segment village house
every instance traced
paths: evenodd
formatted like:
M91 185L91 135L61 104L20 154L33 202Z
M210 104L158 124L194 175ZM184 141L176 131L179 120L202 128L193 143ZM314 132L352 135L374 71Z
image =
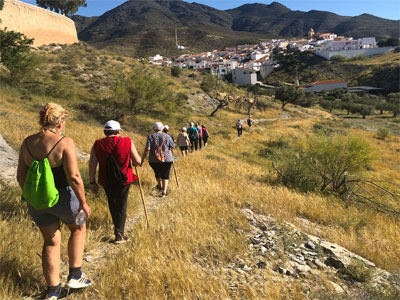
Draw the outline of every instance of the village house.
M251 85L255 85L257 82L257 72L251 69L245 68L237 68L232 70L232 78L233 82L239 86Z
M347 84L345 81L339 80L327 80L323 81L318 81L308 84L303 87L299 88L304 92L320 92L333 90L343 88L343 89L347 89Z
M158 65L162 65L163 61L163 56L162 56L158 54L153 57L149 57L149 63L151 64Z

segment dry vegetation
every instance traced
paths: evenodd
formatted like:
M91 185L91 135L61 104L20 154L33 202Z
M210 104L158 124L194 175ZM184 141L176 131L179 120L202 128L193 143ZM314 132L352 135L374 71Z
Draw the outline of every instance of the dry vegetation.
M400 224L398 218L378 213L372 209L354 203L347 207L335 197L314 193L304 194L283 187L268 184L268 177L274 176L270 159L259 155L266 142L284 139L290 144L297 140L306 139L315 132L315 123L327 130L332 130L362 137L373 147L376 159L369 170L364 173L365 178L390 181L400 186L400 138L395 135L384 141L376 139L376 133L354 128L322 111L290 107L286 113L273 106L265 112L252 115L258 122L238 140L233 127L236 119L246 117L231 111L221 111L214 119L207 119L203 114L192 117L207 124L211 134L210 147L176 162L181 189L171 183L172 193L158 211L150 217L150 229L142 221L134 227L129 243L121 246L105 264L96 266L93 287L81 293L69 295L68 299L222 299L233 298L256 299L306 299L296 280L290 285L271 282L270 270L265 270L266 285L260 287L251 282L243 282L241 295L232 294L222 269L238 255L246 253L246 233L249 225L239 209L251 204L257 213L269 214L279 220L293 223L302 230L339 244L372 261L382 268L395 273L400 271ZM0 193L0 230L2 238L0 244L0 299L12 299L37 292L44 287L40 264L41 238L38 230L30 220L24 205L19 202L19 189L2 186ZM22 99L19 91L4 87L0 91L0 133L17 150L24 137L38 130L37 111L49 98L34 95L30 100ZM74 108L75 102L55 99L61 104L73 109L72 116L67 125L66 134L74 139L79 149L88 153L94 140L102 136L102 125L90 116ZM88 222L87 250L101 248L104 241L111 237L112 229L104 194L97 196L87 192L93 214ZM131 136L141 153L149 128L140 132L134 129L143 127L125 122L124 135ZM145 194L149 194L154 183L153 174L147 163L141 171ZM128 215L132 215L141 206L137 186L133 186L130 194ZM136 123L151 124L157 117L138 116ZM184 79L170 79L183 90L190 79L184 75ZM174 127L172 131L176 134L179 127L187 124L169 120ZM87 184L87 165L81 162L81 172ZM65 248L67 232L63 227L63 244ZM66 251L64 247L62 259L66 268ZM85 262L84 268L94 268ZM159 72L168 72L162 69L155 69Z

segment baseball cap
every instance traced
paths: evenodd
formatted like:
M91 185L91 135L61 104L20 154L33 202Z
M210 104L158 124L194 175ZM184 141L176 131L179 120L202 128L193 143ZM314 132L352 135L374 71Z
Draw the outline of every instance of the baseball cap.
M109 122L108 120L104 126L104 130L122 130L120 126L120 123L116 121L113 120L109 120Z
M164 130L169 130L169 126L168 125L164 125L164 129L163 127Z
M161 122L157 122L153 124L153 128L155 131L159 131L163 129L164 126L163 125Z

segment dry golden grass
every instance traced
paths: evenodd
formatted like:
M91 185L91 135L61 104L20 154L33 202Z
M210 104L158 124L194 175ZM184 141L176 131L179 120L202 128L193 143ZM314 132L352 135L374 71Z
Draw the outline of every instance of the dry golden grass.
M171 181L171 194L159 210L150 217L151 227L147 229L143 220L132 229L130 242L122 246L104 265L96 266L94 286L80 294L71 294L70 299L222 299L239 297L231 294L223 267L233 260L235 256L247 252L246 231L249 225L239 210L250 203L257 212L271 215L281 221L289 221L305 231L341 245L363 256L389 271L398 271L400 267L400 225L398 220L363 207L352 206L345 208L337 199L316 194L302 194L286 188L266 184L265 177L271 169L270 161L257 155L265 142L283 137L291 143L299 139L305 139L312 134L314 123L328 118L333 119L329 114L314 110L296 110L290 106L288 113L274 108L262 113L253 114L254 119L275 119L257 124L239 139L233 126L236 120L246 116L222 110L213 120L200 115L195 118L207 124L211 135L209 147L176 162L181 188L176 190L175 183ZM41 238L37 228L32 224L24 206L19 203L19 189L1 187L1 191L0 254L0 299L9 299L36 292L44 286L40 263ZM29 103L20 99L18 93L11 90L1 90L1 100L0 132L14 148L18 149L24 137L38 130L37 111L48 100L34 97ZM373 146L377 159L365 176L371 178L390 180L398 185L400 179L399 137L393 137L388 141L378 141L374 133L356 129L343 129L339 119L336 123L339 129L364 138ZM94 211L88 223L87 251L101 249L104 239L111 238L112 228L104 193L97 196L88 193L88 201ZM288 285L268 281L272 274L265 270L266 286L256 286L251 282L243 282L241 299L289 299L305 299L298 282ZM73 117L67 124L66 134L74 139L78 148L88 153L94 140L102 137L102 125L90 120L79 120ZM147 196L155 182L152 172L147 164L141 170L144 189ZM128 215L132 215L141 205L136 185L131 189ZM141 154L146 137L127 130L123 134L132 137ZM66 261L66 243L67 231L63 226L63 261ZM87 180L87 164L81 162L82 176ZM142 116L141 122L151 123L155 120ZM306 226L301 217L311 221L312 226ZM62 105L68 106L68 102L59 100ZM85 263L84 268L91 267Z

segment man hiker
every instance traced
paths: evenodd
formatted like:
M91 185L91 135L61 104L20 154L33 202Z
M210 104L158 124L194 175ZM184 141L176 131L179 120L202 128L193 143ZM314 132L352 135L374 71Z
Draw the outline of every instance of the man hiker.
M198 134L198 146L201 151L202 148L202 126L201 128L199 121L196 125L196 127Z
M250 114L247 120L247 122L249 129L252 127L253 120L251 116Z
M111 119L105 124L104 129L105 138L96 140L92 148L90 156L89 167L90 187L93 192L97 193L99 188L96 181L96 169L99 164L98 183L103 186L107 196L110 212L114 226L114 230L115 238L114 243L119 244L128 240L128 237L124 234L125 226L127 205L127 201L130 184L139 178L132 172L131 163L135 166L140 166L141 162L141 158L138 153L133 143L129 137L120 137L121 130L120 123Z
M241 119L237 120L236 124L236 128L238 133L238 137L240 137L242 135L243 125L241 121L239 120Z
M193 121L191 124L190 122L190 127L187 131L191 145L191 151L193 152L194 148L197 152L198 146L198 131L196 127L195 128Z

